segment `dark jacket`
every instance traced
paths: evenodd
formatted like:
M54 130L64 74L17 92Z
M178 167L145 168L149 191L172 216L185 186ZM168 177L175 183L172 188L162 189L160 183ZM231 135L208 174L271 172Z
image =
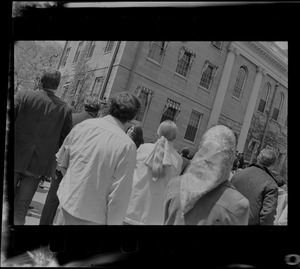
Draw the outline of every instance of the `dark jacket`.
M182 156L183 162L180 174L181 175L185 172L187 168L190 163L190 158L189 160L186 156Z
M94 118L94 116L90 113L84 110L81 112L77 113L73 113L72 116L73 122L73 126L74 126L79 123L87 119Z
M249 203L246 198L241 195L228 180L222 183L217 187L199 199L195 204L191 210L184 215L182 214L182 210L180 198L181 181L182 177L178 177L171 180L168 185L166 193L165 212L164 224L167 225L245 225L248 223L249 211Z
M27 91L20 91L16 94L14 102L14 167L15 171L23 173L26 171L37 175L41 175L50 177L54 175L56 164L55 154L56 154L72 127L72 111L70 107L50 90L41 90L33 91L29 90Z
M264 167L257 164L253 164L249 167L237 172L232 178L231 181L238 191L248 199L250 204L250 208L249 225L273 225L275 218L276 210L277 206L278 192L278 187L276 181L267 168Z

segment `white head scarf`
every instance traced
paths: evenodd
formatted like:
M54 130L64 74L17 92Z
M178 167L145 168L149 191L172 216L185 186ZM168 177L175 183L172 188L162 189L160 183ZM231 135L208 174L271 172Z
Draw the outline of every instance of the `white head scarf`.
M191 210L199 199L225 181L228 180L234 159L236 147L236 141L234 133L228 128L222 125L218 125L209 129L203 136L200 142L199 148L192 161L190 166L187 171L182 177L180 195L180 197L182 212L184 214Z

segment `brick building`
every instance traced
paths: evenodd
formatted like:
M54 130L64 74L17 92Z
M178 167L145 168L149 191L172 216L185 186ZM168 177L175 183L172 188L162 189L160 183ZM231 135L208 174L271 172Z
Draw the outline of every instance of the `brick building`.
M178 126L179 134L173 144L179 151L184 145L195 151L202 135L213 124L223 124L233 129L239 138L237 148L239 152L244 152L247 160L253 160L259 150L265 147L271 147L278 151L278 161L276 170L279 171L286 162L287 150L287 53L283 51L272 42L228 42L224 41L198 42L110 41L67 41L59 65L62 76L61 82L57 94L74 106L86 94L98 94L100 99L107 98L113 93L123 91L130 91L136 93L141 100L143 105L141 113L136 117L135 122L143 125L145 142L156 141L156 131L161 121L168 119L174 120Z

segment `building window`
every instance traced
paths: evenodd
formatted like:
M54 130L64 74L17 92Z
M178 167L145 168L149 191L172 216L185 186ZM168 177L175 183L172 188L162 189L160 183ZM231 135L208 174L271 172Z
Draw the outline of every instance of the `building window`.
M92 41L90 45L89 52L88 50L87 58L91 58L93 54L93 52L95 48L96 42L94 41Z
M237 78L235 84L233 94L233 96L239 99L241 98L241 93L244 87L247 75L247 68L245 66L241 66L243 67L240 67Z
M196 54L184 47L182 47L179 54L178 63L177 65L176 72L177 73L185 77L187 77L188 71L191 67L193 60Z
M160 64L161 64L163 56L166 50L167 44L167 42L163 41L158 41L160 42L154 41L156 42L152 42L151 45L148 55L148 59L149 58L155 61Z
M77 62L79 55L80 54L83 42L82 40L81 42L79 42L76 53L75 52L75 56L73 62L73 63Z
M201 79L200 82L200 86L206 89L209 89L212 83L212 81L216 74L218 67L215 66L210 63L208 62L210 61L206 61L206 62L203 68L202 73Z
M199 113L193 110L191 114L190 118L185 134L184 139L191 141L191 142L195 142L197 132L200 124L200 120L202 115Z
M256 154L260 143L258 140L251 138L251 139L248 144L248 148L244 157L246 161L252 162L254 157L255 157Z
M223 42L221 41L212 41L211 44L218 49L221 50Z
M282 108L284 99L284 95L281 91L280 96L280 101L278 104L278 99L275 101L277 101L274 106L272 117L273 120L278 121L279 114Z
M166 105L165 105L162 117L160 122L162 122L166 120L170 120L175 122L177 119L179 115L181 110L180 107L180 103L174 101L168 98L167 101Z
M96 93L96 94L100 92L103 82L103 76L99 77L96 77L94 83L91 93L91 94Z
M149 108L153 93L154 92L144 87L139 86L137 95L141 102L141 108L137 115L136 114L135 120L140 121L138 122L143 122L147 109Z
M267 103L269 98L270 93L270 89L271 87L269 83L266 83L263 90L262 97L260 100L258 110L259 112L264 113L266 106Z
M66 51L64 55L64 57L62 61L62 66L65 66L66 65L67 59L71 49L71 47L69 47Z
M110 52L111 52L114 44L114 41L108 41L104 51L105 53Z

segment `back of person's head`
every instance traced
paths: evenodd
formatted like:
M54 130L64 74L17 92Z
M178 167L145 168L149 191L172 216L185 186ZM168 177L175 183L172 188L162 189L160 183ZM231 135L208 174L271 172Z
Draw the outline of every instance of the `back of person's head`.
M191 164L187 172L191 173L195 175L199 178L203 178L203 174L210 174L212 180L218 181L222 181L228 179L232 168L235 157L236 149L236 139L234 134L232 130L227 127L223 125L215 125L206 131L202 137L200 141L198 151L196 152Z
M141 126L137 125L133 125L127 129L126 133L129 135L136 145L136 148L139 148L140 145L144 143L143 135L143 131Z
M176 124L172 121L168 120L164 120L159 126L157 132L157 134L159 138L163 136L169 141L173 141L176 138L178 130Z
M61 75L60 71L50 67L46 68L44 68L40 79L40 85L41 85L43 89L47 89L56 90L58 87L60 82L61 76Z
M182 156L187 157L188 159L188 157L190 153L190 152L189 148L185 147L181 150L181 152Z
M99 111L101 107L101 102L97 95L93 95L91 96L87 96L89 97L85 98L84 103L84 107L85 111L92 112L97 112Z
M275 151L274 151L270 149L264 148L259 154L257 158L257 163L268 168L274 165L276 161L277 156L276 155Z
M157 141L157 146L154 155L154 159L152 169L153 177L157 179L161 178L165 176L165 170L162 164L162 163L164 156L165 149L165 145L167 141L173 141L176 137L178 130L176 125L173 121L167 120L162 122L158 128L157 132L157 136L159 137Z
M136 115L140 109L141 105L141 103L139 99L133 94L129 92L120 92L122 93L117 93L117 94L110 98L108 106L107 114L108 114L116 118L124 124L125 123L132 120Z

